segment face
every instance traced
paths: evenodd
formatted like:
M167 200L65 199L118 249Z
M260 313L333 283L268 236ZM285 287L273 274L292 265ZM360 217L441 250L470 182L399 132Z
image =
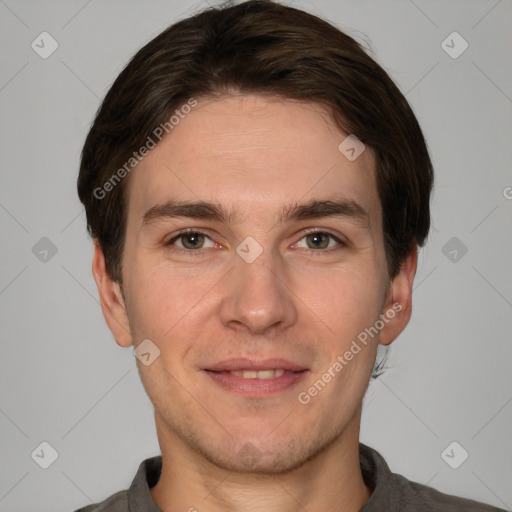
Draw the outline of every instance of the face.
M374 154L368 147L352 162L337 148L348 135L339 130L320 106L255 95L203 100L144 158L130 176L127 230L123 259L123 287L125 302L117 291L118 306L106 299L105 286L117 287L101 274L98 249L94 267L108 322L120 346L150 341L161 353L148 367L138 361L142 382L154 406L160 435L181 443L217 466L236 471L247 470L248 455L254 471L286 471L300 466L359 421L360 406L374 364L377 342L388 343L405 327L415 262L391 281L388 277L382 230L382 213L376 187ZM379 333L361 343L361 333L378 322L387 314ZM355 344L361 349L348 360L344 356ZM397 297L402 304L400 315L396 310Z

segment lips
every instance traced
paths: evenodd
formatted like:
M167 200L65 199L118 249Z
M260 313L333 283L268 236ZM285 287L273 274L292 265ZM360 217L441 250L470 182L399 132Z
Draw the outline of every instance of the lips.
M262 398L274 396L303 382L309 372L308 368L302 364L281 358L259 360L244 358L234 358L209 365L201 370L208 378L226 391L232 392L247 398Z
M301 372L308 369L306 366L280 358L275 358L263 360L256 360L244 358L234 358L216 363L204 368L204 370L214 372L248 372L252 373L275 371L283 370L285 372ZM265 373L259 378L266 378Z

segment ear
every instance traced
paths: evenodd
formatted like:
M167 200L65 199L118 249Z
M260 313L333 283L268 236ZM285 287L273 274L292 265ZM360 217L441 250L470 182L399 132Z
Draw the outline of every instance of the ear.
M406 327L409 322L412 312L412 288L417 266L417 246L415 243L413 247L402 264L399 272L392 280L389 287L383 311L381 317L386 320L385 325L380 332L379 341L380 345L388 345L392 343Z
M92 271L98 289L102 311L107 324L119 346L124 347L129 347L132 343L128 318L125 304L119 284L113 281L107 272L105 262L104 254L96 238L94 241L94 253L92 265Z

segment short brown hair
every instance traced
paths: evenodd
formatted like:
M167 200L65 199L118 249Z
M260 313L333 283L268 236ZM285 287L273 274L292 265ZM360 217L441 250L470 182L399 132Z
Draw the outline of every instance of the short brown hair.
M430 195L433 184L433 170L422 131L406 99L383 69L366 53L358 42L317 16L267 0L251 0L235 5L229 4L210 8L172 25L139 50L116 79L100 106L83 147L78 183L78 194L86 210L88 231L99 243L105 255L107 271L113 280L122 283L122 258L126 228L128 200L126 192L128 177L117 183L100 199L96 193L148 138L155 128L166 123L173 110L195 97L219 97L231 92L269 94L284 98L317 103L327 107L337 125L347 133L354 135L375 151L377 187L383 213L383 232L389 274L391 278L397 274L404 259L416 245L424 245L430 226Z

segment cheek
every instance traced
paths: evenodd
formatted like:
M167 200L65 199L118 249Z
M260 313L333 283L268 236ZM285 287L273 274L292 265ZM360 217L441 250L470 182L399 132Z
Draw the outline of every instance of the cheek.
M298 296L305 297L304 301L307 307L318 316L339 343L349 343L363 330L374 323L378 317L384 292L383 286L377 272L370 268L359 269L352 267L351 269L332 271L321 275L316 274L314 279L307 279Z
M378 343L378 336L369 335L369 329L379 318L381 302L381 289L377 278L368 278L371 273L368 269L367 278L361 274L334 275L324 281L316 284L322 284L323 293L319 293L318 288L311 288L308 293L316 298L317 306L311 307L328 327L324 335L319 337L317 349L324 352L326 356L316 378L328 383L330 390L324 396L330 395L336 402L343 396L343 406L332 415L341 418L353 412L367 388L374 362Z
M179 272L168 266L149 266L145 267L141 263L130 284L131 294L130 315L132 327L139 336L147 337L159 345L178 339L196 339L199 322L193 320L205 312L209 305L209 292L220 277L215 274L198 274L197 272L186 274Z

